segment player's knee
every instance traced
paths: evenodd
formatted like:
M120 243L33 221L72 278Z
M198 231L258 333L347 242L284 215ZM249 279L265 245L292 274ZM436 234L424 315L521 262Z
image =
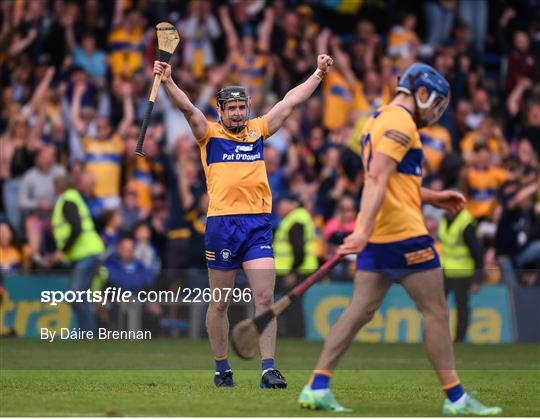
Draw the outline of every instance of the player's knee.
M367 307L362 310L360 318L360 326L362 326L370 322L373 318L377 309L377 307Z
M211 301L209 305L209 310L212 310L219 313L225 313L227 310L229 305L228 301Z
M377 307L359 307L353 314L353 329L359 329L363 326L371 321L376 311Z
M435 304L431 304L422 311L423 316L426 320L429 319L435 321L444 323L448 323L449 319L449 312L448 307L445 301L441 301Z
M255 303L256 306L260 308L269 308L273 303L274 297L272 288L267 290L264 290L254 293L253 296Z

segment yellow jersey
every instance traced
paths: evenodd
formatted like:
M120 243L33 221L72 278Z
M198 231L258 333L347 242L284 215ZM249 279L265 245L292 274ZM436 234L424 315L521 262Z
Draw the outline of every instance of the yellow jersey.
M497 194L500 187L508 178L508 171L497 167L491 167L485 170L482 170L472 167L468 169L466 176L467 201L466 208L475 218L490 218L497 202Z
M439 171L442 161L446 155L452 151L452 145L451 136L448 130L440 125L436 124L423 128L420 132L426 136L422 138L424 155L431 173L436 173Z
M417 128L411 114L405 108L398 106L384 105L378 109L366 123L362 132L362 159L366 175L369 171L371 161L375 152L386 154L398 163L396 172L391 175L389 179L383 203L376 218L375 228L369 241L373 243L387 243L404 240L428 234L423 218L421 207L422 162L423 158L422 146ZM357 221L357 230L361 222L362 213L360 212Z
M121 166L122 158L125 148L124 142L118 134L113 134L110 140L99 140L86 136L82 139L83 149L86 155L85 164L85 170L93 174L95 179L94 193L96 197L101 198L112 196L120 196Z
M233 58L233 63L230 74L232 82L239 84L246 84L254 88L261 87L264 82L268 62L267 57L263 54L256 54L248 58L237 53Z
M152 195L151 191L153 183L153 179L151 169L151 165L147 159L137 156L127 167L127 185L129 185L137 192L137 203L140 208L146 211L152 210Z
M118 76L131 77L135 72L143 67L144 37L143 28L139 25L131 32L127 32L124 28L120 27L111 31L108 38L109 58L111 71L114 76Z
M353 96L348 82L340 73L335 70L331 70L324 79L323 86L323 122L324 128L331 130L338 129L342 127L346 124L353 106Z
M237 134L229 132L218 122L209 122L204 138L197 140L201 153L201 159L206 178L209 201L208 216L272 213L272 199L264 159L264 140L270 136L267 115L249 120L243 131Z
M502 142L496 137L491 137L486 140L482 140L480 136L477 131L470 131L462 138L459 145L462 153L468 153L473 152L476 144L485 143L488 147L491 152L496 153L500 153L503 151Z
M376 109L382 105L388 104L392 98L392 92L388 85L383 85L379 92L375 93L366 91L362 82L357 80L352 87L353 95L353 109L357 110L363 113L367 112L372 113Z

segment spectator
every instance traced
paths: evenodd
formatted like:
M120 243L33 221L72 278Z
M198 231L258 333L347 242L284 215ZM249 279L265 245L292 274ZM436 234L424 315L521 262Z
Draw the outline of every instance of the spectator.
M276 274L282 289L290 288L298 283L304 277L317 269L318 263L314 254L315 228L310 213L302 207L298 195L285 195L278 205L278 214L281 219L280 225L274 236L274 244ZM291 304L286 314L287 318L286 323L287 331L291 336L304 337L304 329L301 312L300 299Z
M134 116L131 95L131 90L128 84L124 84L124 103L124 116L117 131L115 132L108 118L104 116L98 116L95 121L95 131L90 123L83 120L80 110L81 101L83 93L86 89L86 84L82 82L75 85L74 90L74 95L71 107L71 116L76 135L80 137L85 156L85 170L93 174L95 179L95 187L94 194L101 199L106 208L118 207L120 203L119 193L120 189L121 160L125 147L122 138L131 124Z
M83 171L78 177L77 187L90 211L92 219L96 222L100 219L103 214L105 210L102 200L96 197L94 193L95 185L95 179L92 173Z
M326 146L323 159L323 166L320 172L319 185L317 193L316 203L317 213L322 215L325 220L328 220L334 212L336 202L345 194L347 186L347 179L339 174L340 160L340 147L333 145Z
M501 168L495 167L492 163L492 154L489 148L486 144L479 144L474 147L474 154L472 158L470 167L467 170L464 175L465 192L467 197L467 203L466 207L471 214L477 219L484 219L491 220L496 202L497 191L506 180L508 176L507 172Z
M34 158L41 145L40 124L31 125L30 120L45 94L54 74L54 70L49 68L29 100L20 108L9 105L11 109L6 133L0 136L0 176L3 180L3 205L8 219L17 232L21 232L21 213L17 199L12 198L19 196L20 180L23 174L34 165ZM5 96L7 100L14 99L16 104L15 88ZM25 71L21 66L19 71Z
M28 258L27 251L24 247L20 245L19 241L13 228L7 221L0 221L0 270L2 275L10 275L27 272L28 268Z
M414 61L420 44L420 40L415 31L416 21L416 15L413 13L404 13L398 25L393 26L389 33L388 42L388 55L397 59L403 59L408 63ZM403 65L399 66L405 68L408 64L404 66Z
M43 45L45 33L45 21L44 17L45 3L39 0L31 0L26 3L24 12L19 15L19 11L15 11L15 22L19 21L15 35L7 51L7 56L16 56L20 54L24 54L32 58L35 63L43 50ZM19 6L15 8L21 8Z
M272 9L265 10L265 17L258 40L253 36L252 29L244 28L245 31L239 39L231 19L229 15L227 6L221 6L219 10L220 19L225 32L229 54L227 58L230 64L230 83L245 86L248 90L254 104L254 109L258 107L261 99L261 95L265 88L265 84L266 78L270 64L267 54L270 48L270 36L274 18Z
M104 226L101 234L101 238L107 249L107 254L110 254L114 252L114 249L120 238L121 234L121 230L123 222L120 210L118 209L112 209L104 212L102 217Z
M82 33L80 45L74 42L75 35L74 33L70 35L73 39L70 46L71 48L73 59L73 64L82 68L98 85L102 85L107 72L107 56L105 52L97 49L95 36L91 33Z
M512 286L518 284L518 276L515 269L536 269L540 268L538 261L540 260L540 239L538 230L534 226L534 221L539 211L538 204L535 205L535 198L538 194L539 186L537 173L526 184L522 183L525 173L526 167L516 162L511 168L509 181L501 188L502 213L500 217L495 238L495 248L498 261L505 279Z
M470 212L465 209L455 216L447 214L440 220L438 234L441 246L441 264L444 272L445 294L454 293L458 314L457 331L454 338L458 342L464 342L469 322L469 293L477 290L483 279L483 251L475 230L475 220Z
M221 29L217 20L211 13L211 3L207 0L189 2L189 17L180 23L180 33L185 37L187 42L184 51L184 61L196 78L201 79L205 74L205 70L215 64L215 57L212 42L221 36Z
M427 171L424 175L425 178L436 177L438 175L441 164L445 156L452 152L452 143L450 134L448 130L439 124L435 124L424 128L420 131L421 135L420 137L422 142L425 161L427 167Z
M142 218L140 209L137 202L137 191L133 186L128 184L124 189L124 194L122 202L120 209L120 216L122 223L121 230L124 232L128 232L132 230L137 222Z
M424 12L427 25L427 43L434 47L441 44L448 39L452 28L453 21L455 16L456 2L455 0L430 0L424 4Z
M121 76L127 78L131 77L136 71L142 68L143 64L143 34L142 18L139 11L135 9L124 11L124 2L115 2L115 13L112 26L114 26L108 37L108 43L110 68L113 76Z
M56 163L55 154L55 150L53 146L48 145L41 148L36 157L35 166L27 171L22 178L19 193L18 200L20 208L27 214L33 211L40 210L44 211L46 215L50 215L54 202L54 179L59 176L64 176L66 173L64 168Z
M488 92L482 88L478 88L473 91L471 103L472 107L465 121L469 129L477 129L480 124L485 118L489 116L491 109Z
M124 237L119 240L115 252L105 260L105 266L108 272L109 278L108 283L112 286L119 287L123 290L128 290L135 293L148 288L152 286L155 275L152 269L147 267L140 261L135 258L135 244L133 239L129 237Z
M357 210L356 205L356 200L349 195L344 195L338 203L333 217L328 220L323 229L323 238L326 246L325 253L325 259L329 259L336 253L337 249L343 242L344 238L354 231ZM333 281L342 281L350 279L351 265L350 260L346 259L333 269L330 275Z
M151 242L151 230L145 221L140 221L133 226L133 237L135 242L134 255L135 259L139 261L147 268L152 270L154 274L154 277L157 276L161 263L159 256L154 246Z
M487 0L458 0L458 13L459 17L468 27L472 29L471 41L477 51L481 54L483 54L485 46L485 39L487 31L488 15L488 4Z
M53 229L57 250L55 257L56 262L65 260L73 264L73 269L71 277L71 291L85 291L90 288L90 283L100 264L100 256L105 249L103 243L95 230L88 208L79 192L73 186L73 181L67 176L56 177L54 182L55 192L58 198L53 211L52 220ZM94 331L96 327L95 322L95 317L90 301L75 302L73 306L77 316L80 329L87 331Z
M466 160L469 159L474 149L478 145L486 145L497 161L506 156L508 150L508 146L505 140L502 136L502 130L491 118L483 119L476 130L468 132L462 139L460 143L460 148Z
M533 101L529 106L527 111L526 120L526 124L520 137L528 138L532 140L533 146L538 156L540 156L540 101Z
M534 75L535 61L534 57L530 51L530 41L526 32L518 31L514 34L513 43L514 48L510 55L508 61L508 65L506 75L506 93L509 94L514 88L520 79L526 78L532 80Z
M48 262L42 259L43 253L49 253L42 247L45 237L50 231L50 219L55 199L54 188L54 178L65 175L65 170L62 166L55 164L55 151L53 146L44 146L38 153L36 159L36 166L25 173L21 181L18 199L19 207L23 212L25 236L29 242L30 253L37 263L48 267ZM47 249L52 253L54 249Z

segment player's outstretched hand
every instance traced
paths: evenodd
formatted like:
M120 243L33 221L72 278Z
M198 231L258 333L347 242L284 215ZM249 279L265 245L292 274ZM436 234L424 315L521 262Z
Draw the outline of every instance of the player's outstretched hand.
M329 56L325 54L322 54L318 56L317 61L317 65L318 69L322 71L325 75L328 72L333 64L333 59Z
M444 209L448 211L454 215L459 213L464 207L466 200L464 196L460 193L456 191L450 190L442 190L444 191L437 192L433 198L431 204L436 207Z
M167 63L158 61L154 61L154 74L161 75L161 80L162 82L166 82L170 79L171 75L171 66Z
M345 238L343 243L338 249L338 253L344 255L351 254L355 254L360 252L364 249L368 242L369 237L361 231L356 231L351 234Z

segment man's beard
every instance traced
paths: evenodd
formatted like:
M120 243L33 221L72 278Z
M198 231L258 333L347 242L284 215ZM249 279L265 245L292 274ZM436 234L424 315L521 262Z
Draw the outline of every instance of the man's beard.
M242 125L232 125L226 126L226 128L230 131L234 133L237 133L241 131L245 128L246 124L246 122L244 118L240 117L241 118L235 119L230 118L231 125L232 123L239 123Z

